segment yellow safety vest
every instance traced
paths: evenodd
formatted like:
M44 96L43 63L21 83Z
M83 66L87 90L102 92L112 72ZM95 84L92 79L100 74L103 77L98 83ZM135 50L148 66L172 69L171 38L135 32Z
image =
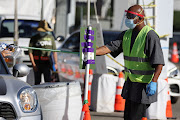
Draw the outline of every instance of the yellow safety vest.
M138 34L133 45L131 52L130 51L131 40L132 34L132 29L127 30L125 33L123 37L123 51L124 55L125 69L125 79L127 80L128 76L132 82L146 83L149 83L152 79L153 78L155 69L151 67L150 63L148 58L144 52L145 45L147 33L151 30L153 30L152 28L148 26L144 26Z

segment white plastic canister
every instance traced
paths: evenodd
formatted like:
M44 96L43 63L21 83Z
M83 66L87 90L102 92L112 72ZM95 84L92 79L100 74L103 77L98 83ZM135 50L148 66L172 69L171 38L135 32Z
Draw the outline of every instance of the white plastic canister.
M38 85L33 86L36 92L42 109L43 119L44 120L79 120L80 118L82 108L81 91L80 83L78 82L59 82L55 83L46 83Z

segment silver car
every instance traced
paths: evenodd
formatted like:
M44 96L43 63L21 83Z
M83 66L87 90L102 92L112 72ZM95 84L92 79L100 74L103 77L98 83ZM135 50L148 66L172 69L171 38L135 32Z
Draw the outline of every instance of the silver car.
M5 61L1 54L0 55L0 120L5 120L3 119L10 120L40 120L42 119L40 105L39 105L36 93L30 85L16 78L17 77L21 77L27 75L29 71L29 69L26 65L20 64L16 64L13 68L13 75L10 73Z

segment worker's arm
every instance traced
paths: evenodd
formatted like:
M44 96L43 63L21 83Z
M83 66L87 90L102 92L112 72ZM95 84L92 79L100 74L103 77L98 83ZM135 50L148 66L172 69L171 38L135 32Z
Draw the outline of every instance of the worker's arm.
M33 54L30 52L29 51L29 56L34 70L37 71L37 67L34 60Z
M58 61L57 58L57 52L53 52L54 64L56 66L54 66L56 70L58 70L57 61ZM56 50L56 46L55 41L53 36L51 34L52 47L53 50Z
M154 76L152 80L152 82L157 82L159 76L162 70L163 65L159 64L160 65L156 65L155 70Z
M163 65L159 64L160 65L156 65L155 70L155 72L152 80L147 86L146 90L147 96L151 96L155 94L157 90L157 81L160 74L162 70Z
M57 64L57 52L53 52L53 54L55 65L55 66L56 71L58 67Z
M99 55L103 55L107 54L111 52L109 48L105 46L103 46L98 48L97 47L96 52L97 57Z

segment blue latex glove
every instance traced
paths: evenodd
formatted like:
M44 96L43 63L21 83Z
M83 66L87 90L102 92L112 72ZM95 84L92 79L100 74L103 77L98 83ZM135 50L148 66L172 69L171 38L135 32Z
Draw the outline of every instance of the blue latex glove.
M55 72L56 71L55 64L53 64L53 71Z
M157 86L157 82L153 82L151 81L147 86L146 90L147 96L151 96L155 94L156 92Z

